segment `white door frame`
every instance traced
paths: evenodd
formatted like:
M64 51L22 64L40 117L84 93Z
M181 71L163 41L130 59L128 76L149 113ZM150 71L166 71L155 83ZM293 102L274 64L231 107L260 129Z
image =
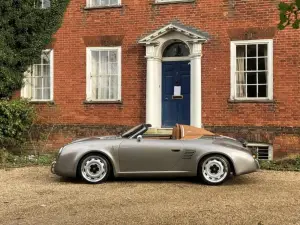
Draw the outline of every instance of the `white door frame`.
M185 31L172 30L171 32L167 32L163 35L148 41L141 40L140 43L145 44L146 48L147 70L146 93L146 123L152 124L152 127L157 128L161 128L162 124L162 61L177 61L182 61L183 58L163 58L162 54L165 48L171 43L180 41L186 43L190 50L190 55L184 58L184 61L190 61L191 65L191 79L190 120L191 125L197 127L202 127L202 104L201 73L202 44L207 40L199 37L187 35Z

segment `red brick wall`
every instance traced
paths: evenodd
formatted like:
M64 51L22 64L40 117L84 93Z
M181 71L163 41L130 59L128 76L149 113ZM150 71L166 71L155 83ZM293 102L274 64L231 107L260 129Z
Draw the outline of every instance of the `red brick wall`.
M136 43L142 36L169 23L175 19L179 20L184 24L198 28L210 34L211 40L204 44L202 61L203 123L208 126L216 125L221 126L300 126L300 67L299 60L300 30L287 29L279 32L276 28L278 21L277 1L271 0L251 0L243 1L221 0L197 0L193 3L154 5L154 0L122 0L123 8L84 10L86 0L71 0L62 27L55 36L54 51L54 105L49 110L47 106L39 106L42 123L77 124L95 124L132 125L145 121L145 87L146 70L145 47ZM274 41L274 103L228 103L230 92L230 40L246 39L249 38L259 39L271 37ZM122 104L95 104L91 105L83 104L86 96L86 47L96 45L111 45L122 43Z

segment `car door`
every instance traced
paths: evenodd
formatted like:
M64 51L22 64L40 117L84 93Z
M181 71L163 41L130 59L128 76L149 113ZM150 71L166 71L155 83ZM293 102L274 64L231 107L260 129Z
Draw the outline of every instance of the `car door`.
M119 147L120 172L146 172L151 171L155 172L160 171L171 171L181 157L182 153L182 144L180 140L165 140L143 139L140 142L136 139L127 139L122 142Z

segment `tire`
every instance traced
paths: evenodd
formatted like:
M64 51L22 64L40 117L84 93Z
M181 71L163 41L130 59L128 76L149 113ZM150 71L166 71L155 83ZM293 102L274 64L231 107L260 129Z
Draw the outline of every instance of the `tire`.
M105 182L108 178L110 174L111 168L110 162L107 159L107 158L102 155L93 153L85 156L81 159L78 165L78 173L79 175L85 182L94 184L101 183Z
M219 185L223 183L228 177L230 175L231 167L230 169L230 164L226 158L221 155L211 155L206 157L199 163L198 170L198 175L202 181L206 184L211 185Z

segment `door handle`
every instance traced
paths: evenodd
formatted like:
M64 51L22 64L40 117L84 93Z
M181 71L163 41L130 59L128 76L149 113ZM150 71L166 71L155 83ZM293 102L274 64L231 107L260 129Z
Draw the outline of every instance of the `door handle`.
M168 97L165 97L165 100L168 100Z
M173 149L170 151L175 152L180 152L180 149Z

